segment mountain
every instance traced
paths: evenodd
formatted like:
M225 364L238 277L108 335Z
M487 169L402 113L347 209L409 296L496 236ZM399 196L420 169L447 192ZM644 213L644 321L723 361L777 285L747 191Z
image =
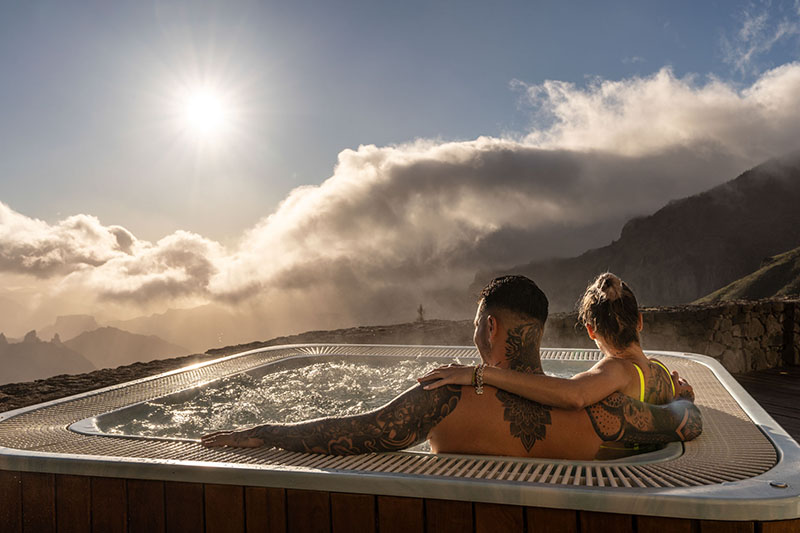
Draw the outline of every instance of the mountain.
M779 297L800 297L800 247L763 260L759 269L694 302L699 304L730 300L745 299L755 299Z
M116 367L142 361L146 361L189 354L190 350L170 343L156 336L148 336L131 333L112 327L104 327L82 333L76 337L63 343L70 349L83 355L98 368Z
M264 338L266 326L247 306L231 310L226 306L215 304L208 304L188 309L170 309L165 312L127 320L111 321L107 325L143 335L155 335L172 343L188 347L191 351L200 352L210 348L224 346L257 338Z
M30 381L61 374L70 374L90 372L95 369L94 365L80 354L59 342L43 342L37 336L34 330L27 334L22 342L16 343L8 343L4 336L0 335L0 383L8 383Z
M589 281L599 273L609 270L619 275L632 286L641 305L673 305L690 302L710 293L757 269L762 259L800 245L800 150L786 157L768 161L730 181L700 194L671 202L652 215L630 220L623 228L619 239L606 246L588 251L578 257L540 261L497 272L478 273L471 289L475 293L489 280L498 275L517 273L529 276L537 282L549 297L552 311L570 311Z
M100 326L94 317L89 315L67 315L63 316L58 316L54 324L44 327L39 330L39 337L43 339L50 339L57 334L63 339L70 339L84 332L96 329Z

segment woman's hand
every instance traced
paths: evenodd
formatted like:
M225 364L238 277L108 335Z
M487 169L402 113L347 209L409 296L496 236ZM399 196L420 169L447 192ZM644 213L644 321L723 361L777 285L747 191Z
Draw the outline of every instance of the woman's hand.
M695 401L695 397L692 386L684 378L680 377L677 371L672 371L672 377L675 388L675 399L684 399L693 402Z
M241 430L239 431L221 431L205 435L201 437L201 444L206 447L220 447L225 446L243 448L252 448L264 446L264 441L259 438L251 436L249 430Z
M422 386L424 390L431 390L448 384L461 385L471 385L475 367L457 364L450 364L450 365L439 367L418 378L417 381L421 383L430 382Z

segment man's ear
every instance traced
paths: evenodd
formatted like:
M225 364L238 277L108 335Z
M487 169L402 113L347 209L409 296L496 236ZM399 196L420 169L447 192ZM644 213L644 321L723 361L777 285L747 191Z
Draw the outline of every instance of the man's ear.
M490 339L494 339L497 334L499 329L497 320L496 316L492 315L487 315L487 329L488 335Z
M596 339L596 334L593 327L589 324L585 325L587 332L588 336L592 339Z

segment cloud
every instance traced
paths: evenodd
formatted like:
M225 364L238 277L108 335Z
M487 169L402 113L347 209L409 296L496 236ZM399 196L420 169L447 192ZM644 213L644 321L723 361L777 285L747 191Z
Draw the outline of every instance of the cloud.
M558 81L522 86L534 107L538 126L517 138L482 138L461 142L417 141L399 146L365 146L341 152L332 176L317 186L306 186L293 190L274 212L246 231L236 243L228 246L182 230L153 243L141 240L123 227L102 225L94 216L77 215L53 224L27 217L0 203L0 270L53 279L54 292L95 294L97 305L175 306L212 302L252 307L254 320L281 315L281 330L329 326L349 316L351 323L371 323L413 318L416 307L422 301L431 316L470 312L464 301L464 290L479 269L518 264L555 255L570 255L611 242L627 218L656 211L668 200L703 191L768 158L794 150L800 134L800 64L792 63L766 72L744 90L717 79L678 78L667 68L648 76L613 81L597 79L582 87Z
M629 56L624 58L623 58L622 62L625 64L630 64L645 63L646 61L643 57L639 56Z
M763 69L759 59L768 54L775 46L793 41L796 45L800 36L800 2L795 0L790 8L787 2L763 2L757 5L751 4L739 14L740 27L734 36L723 36L721 43L724 56L723 60L732 66L734 70L742 75L756 74Z
M681 147L700 153L728 152L731 156L751 163L795 149L800 130L800 63L790 63L766 72L749 87L740 90L733 85L714 78L700 85L693 76L678 79L669 68L663 68L653 75L616 81L597 79L583 89L567 82L551 81L527 87L528 96L542 118L550 121L550 127L533 131L526 139L528 143L548 149L559 148L580 151L597 150L635 157Z
M12 210L0 202L0 270L25 273L40 277L46 277L68 273L77 269L101 266L115 256L124 255L130 252L135 243L135 239L129 232L117 226L103 227L97 218L89 215L78 215L70 217L54 225L49 225L43 221L26 217Z

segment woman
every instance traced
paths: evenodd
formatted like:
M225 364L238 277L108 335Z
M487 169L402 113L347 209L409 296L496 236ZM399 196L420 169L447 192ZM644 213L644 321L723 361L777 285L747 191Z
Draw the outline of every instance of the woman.
M615 275L607 272L597 277L587 288L579 304L579 319L604 356L591 368L570 378L561 378L539 374L523 373L497 367L452 365L435 369L417 380L426 383L424 389L429 390L448 384L471 385L482 372L482 383L496 387L543 404L570 409L581 409L598 402L615 392L620 392L638 400L654 404L662 404L672 400L676 392L673 377L665 365L654 359L648 359L641 348L639 334L642 328L642 318L635 296L629 287ZM681 387L685 396L692 395L691 387ZM675 372L675 380L684 383Z

